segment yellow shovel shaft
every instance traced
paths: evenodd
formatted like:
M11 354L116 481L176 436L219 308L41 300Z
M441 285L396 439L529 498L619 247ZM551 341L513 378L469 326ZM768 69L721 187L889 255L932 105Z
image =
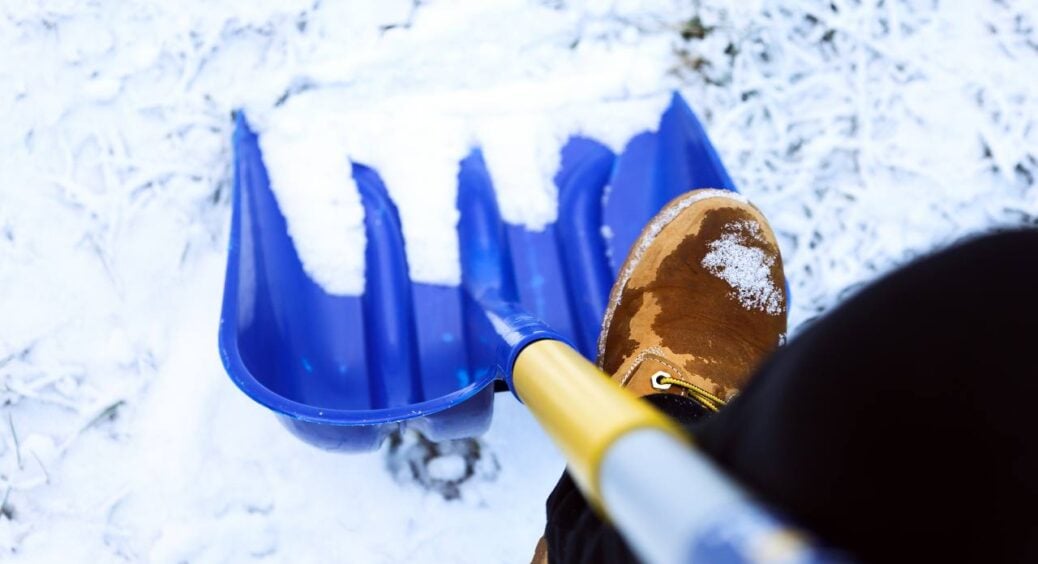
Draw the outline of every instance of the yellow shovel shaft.
M513 384L518 395L563 453L568 463L570 473L581 490L596 508L602 510L599 472L604 455L617 440L631 431L648 428L663 430L686 442L688 438L672 421L643 401L621 388L600 370L567 345L558 341L542 340L533 342L521 351L513 365Z

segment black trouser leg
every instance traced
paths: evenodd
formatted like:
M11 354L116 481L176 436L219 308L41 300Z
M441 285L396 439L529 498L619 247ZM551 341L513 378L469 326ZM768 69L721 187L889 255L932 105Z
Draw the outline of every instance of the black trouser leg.
M1038 274L1038 230L983 237L918 261L878 281L805 330L769 360L743 393L722 412L691 427L704 451L763 500L823 539L867 560L1038 561ZM604 527L582 529L560 519L558 502L566 497L566 478L549 500L547 534L552 557L564 562L582 559L580 551L555 552L553 536L565 547L585 546L580 537L600 545L617 533ZM630 559L619 547L604 555L605 561Z

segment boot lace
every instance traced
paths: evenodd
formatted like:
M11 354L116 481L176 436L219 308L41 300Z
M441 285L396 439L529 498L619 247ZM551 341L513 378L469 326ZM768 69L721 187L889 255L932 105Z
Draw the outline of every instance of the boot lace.
M684 388L692 398L710 411L717 412L726 404L726 401L696 385L681 379L675 378L665 371L657 371L651 378L651 384L653 388L660 390L667 390L675 385Z

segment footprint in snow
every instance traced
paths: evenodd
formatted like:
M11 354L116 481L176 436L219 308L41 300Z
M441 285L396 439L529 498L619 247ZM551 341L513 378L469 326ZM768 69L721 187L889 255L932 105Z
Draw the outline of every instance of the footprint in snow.
M402 433L395 433L389 437L386 459L387 468L397 481L403 483L415 483L430 491L437 492L447 500L460 499L462 485L473 480L490 481L497 477L499 465L495 457L479 439L462 439L434 442L417 432L409 430Z

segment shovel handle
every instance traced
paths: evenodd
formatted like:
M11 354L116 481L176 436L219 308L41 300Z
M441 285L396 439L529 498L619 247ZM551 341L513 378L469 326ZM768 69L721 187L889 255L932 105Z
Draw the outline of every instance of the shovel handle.
M513 367L512 378L516 393L563 452L571 475L592 504L601 509L601 488L599 470L606 451L621 436L638 429L657 429L683 444L689 444L687 437L674 422L646 403L625 392L595 366L568 345L556 340L539 340L528 345L520 353Z
M611 520L639 556L647 562L722 561L731 562L829 562L846 560L837 554L818 549L801 533L755 502L734 481L692 447L691 439L672 420L626 391L570 347L559 341L544 339L527 344L517 355L511 373L514 390L566 457L570 474L592 506L602 515Z

